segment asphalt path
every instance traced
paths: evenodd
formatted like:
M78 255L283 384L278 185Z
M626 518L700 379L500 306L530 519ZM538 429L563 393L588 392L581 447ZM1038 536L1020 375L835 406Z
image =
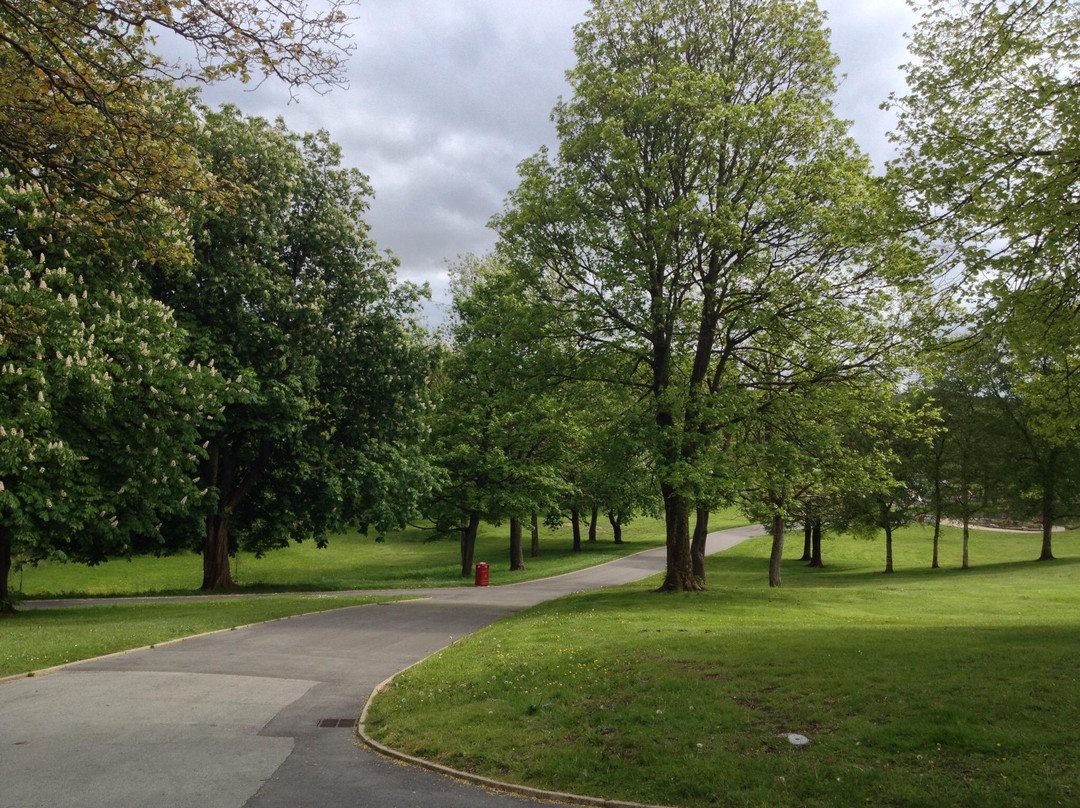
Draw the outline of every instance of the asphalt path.
M0 682L0 808L143 808L150 806L206 808L344 806L371 808L460 808L536 805L530 800L465 785L445 776L388 761L360 745L352 728L368 695L381 681L472 632L530 606L571 593L632 582L663 570L665 551L661 548L562 576L506 586L396 591L424 597L420 600L354 607L287 619L70 665L52 674ZM761 533L760 528L748 527L710 533L707 552L714 553Z

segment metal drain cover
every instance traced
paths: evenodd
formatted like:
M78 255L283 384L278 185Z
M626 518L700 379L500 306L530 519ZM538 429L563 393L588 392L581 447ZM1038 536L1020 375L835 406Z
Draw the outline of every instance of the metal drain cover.
M356 726L356 718L322 718L317 721L317 726L323 728L352 728Z

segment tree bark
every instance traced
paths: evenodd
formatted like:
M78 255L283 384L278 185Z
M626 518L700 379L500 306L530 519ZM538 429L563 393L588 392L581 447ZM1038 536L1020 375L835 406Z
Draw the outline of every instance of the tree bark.
M8 526L0 525L0 613L9 613L14 611L10 598L9 586L13 549L12 531Z
M515 571L524 570L525 568L523 557L523 533L521 520L516 518L511 518L510 523L510 570Z
M969 515L966 503L963 509L963 540L962 563L962 569L969 569Z
M1056 494L1056 452L1051 452L1043 468L1043 477L1041 511L1042 531L1042 542L1040 555L1037 561L1046 561L1055 560L1052 550L1052 531L1055 518L1054 507L1054 501Z
M811 561L813 556L812 553L812 539L813 521L809 515L807 515L803 524L803 532L804 536L802 556L799 561Z
M594 542L597 540L597 524L599 512L599 507L594 504L591 511L588 534L588 542Z
M208 591L231 590L237 588L231 577L228 534L229 530L229 519L228 515L208 511L206 519L206 528L203 544L203 578L201 590Z
M709 510L707 506L699 505L696 509L694 530L690 548L693 574L703 585L706 581L705 562L705 553L708 531Z
M942 518L942 512L941 485L940 480L935 476L934 491L935 508L934 521L933 550L932 569L936 569L940 568L939 559L939 550L940 530Z
M571 512L573 540L573 552L580 552L582 549L582 544L580 518L580 510L574 507Z
M622 533L622 525L621 516L617 516L615 512L608 512L608 520L612 527L614 538L614 544L619 545L623 544Z
M812 530L812 555L810 563L807 566L814 568L824 568L824 564L822 558L821 544L822 538L822 524L820 520L814 520Z
M772 543L769 567L769 586L777 588L782 586L781 573L781 566L785 534L785 524L782 515L774 515L772 523Z
M882 525L885 532L886 546L886 567L884 571L887 575L894 573L893 560L892 528L891 521L891 507L885 504L881 504L881 515Z
M462 577L469 577L472 573L475 544L480 518L479 510L472 510L469 515L469 521L461 530L460 548L462 565L461 570Z
M689 513L690 505L688 498L677 494L668 486L663 486L667 534L667 567L664 581L658 591L664 592L685 591L701 591L702 587L693 575L690 547Z
M219 493L217 504L207 512L205 534L203 540L203 562L204 572L202 590L207 591L237 588L231 577L229 565L228 524L231 512L250 494L268 466L273 445L272 441L260 440L257 457L237 485L235 481L240 463L242 437L226 445L214 444L208 457L202 464L203 476Z
M534 512L531 517L531 549L530 556L533 558L537 558L541 556L540 549L538 519L538 515Z

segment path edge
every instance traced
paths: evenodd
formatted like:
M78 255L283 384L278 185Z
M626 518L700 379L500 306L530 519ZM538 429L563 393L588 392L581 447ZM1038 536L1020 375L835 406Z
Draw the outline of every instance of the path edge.
M356 737L365 746L377 754L395 761L440 774L465 783L500 792L508 793L540 801L572 805L605 808L673 808L669 806L606 799L548 790L498 780L458 770L426 759L413 756L374 740L364 730L369 711L375 697L386 692L400 674L425 661L427 657L390 676L373 689L366 700L355 728Z
M376 741L366 733L365 726L371 706L376 696L385 694L398 676L464 639L463 637L400 670L379 683L368 695L356 724L354 732L359 742L373 752L388 759L446 776L461 782L500 792L508 793L539 801L604 808L674 808L670 806L606 799L536 788L515 783L511 783L466 772L400 751ZM730 546L716 551L722 552L742 542L766 534L758 533L753 535L741 537ZM756 527L754 524L710 532L709 536L731 530ZM622 557L627 558L658 548L651 548ZM623 559L611 559L610 563Z
M377 601L308 612L212 630L200 633L171 638L147 645L124 649L92 657L74 660L45 668L11 674L0 677L0 686L21 680L48 676L78 665L109 659L136 652L150 650L212 635L247 629L276 622L335 611L381 605L385 603L404 603L427 600L430 598L418 597L399 600Z

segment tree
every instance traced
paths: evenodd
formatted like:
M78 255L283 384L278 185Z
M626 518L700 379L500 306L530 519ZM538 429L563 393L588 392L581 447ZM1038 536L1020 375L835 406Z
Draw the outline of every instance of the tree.
M1056 275L1059 294L1045 301L1044 314L1076 297L1077 214L1072 190L1080 168L1075 155L1080 93L1074 74L1080 62L1080 43L1074 35L1080 23L1080 7L1064 0L930 0L911 41L912 63L907 66L909 93L890 99L899 116L897 134L903 152L896 163L933 233L958 246L967 269L974 274L988 270L1016 285Z
M333 2L314 14L293 0L270 7L240 0L147 4L138 0L24 3L0 1L0 187L5 197L0 247L4 253L0 351L15 377L36 371L43 401L17 397L0 422L0 428L17 437L5 474L6 508L0 528L0 567L15 544L30 558L52 555L94 562L108 554L167 548L171 541L157 533L157 522L199 495L188 471L201 453L196 437L230 385L206 365L188 365L177 360L197 352L168 309L150 298L148 266L160 277L179 271L192 260L187 215L214 186L192 141L198 122L191 109L193 95L170 86L178 77L210 82L228 76L275 75L291 86L339 80L344 51L342 6ZM165 29L194 45L196 65L169 64L153 54L152 32ZM27 483L19 458L40 457L42 445L65 461L47 476L51 491ZM63 367L44 366L34 330L46 324L57 333L48 339ZM14 395L31 394L28 384L14 384ZM43 295L45 289L61 295L54 305Z
M1061 390L1059 385L1068 384L1067 369L1072 360L1067 352L1032 353L1029 345L1019 344L1008 316L997 318L991 314L986 317L981 332L967 350L974 359L967 366L977 364L988 403L994 411L990 416L985 463L995 482L989 493L1002 509L1015 516L1038 517L1043 532L1039 561L1054 560L1052 545L1052 528L1061 517L1078 513L1077 487L1080 456L1080 437L1061 427L1069 420L1068 403L1072 397L1068 389ZM1054 405L1059 402L1066 402L1065 409Z
M233 77L248 83L255 74L278 79L293 88L303 85L328 86L342 84L344 60L350 50L346 31L348 0L331 0L314 8L302 0L280 0L272 4L249 0L167 0L155 4L140 0L104 0L90 5L69 0L50 0L29 5L13 0L0 1L0 37L20 58L38 71L42 80L59 93L78 93L84 101L97 101L105 107L123 74L115 68L117 62L134 65L134 72L158 74L173 80L193 79L206 82ZM195 63L170 62L146 49L166 32L190 44Z
M623 405L615 398L604 394L603 389L592 385L588 403L591 421L580 453L585 464L581 482L582 489L596 510L605 515L612 529L614 543L623 544L622 529L638 515L658 516L657 490L649 460L647 437L640 423L640 408Z
M329 533L349 525L382 530L402 524L430 483L425 463L419 458L429 351L414 320L419 290L395 284L393 260L378 251L363 220L370 189L363 174L340 166L340 150L322 133L302 137L226 106L218 112L204 111L201 148L224 192L193 215L194 262L187 273L157 272L153 293L172 308L192 337L191 360L216 369L235 384L217 429L204 436L209 450L200 474L210 493L202 500L204 590L231 587L228 555L238 545L260 552L312 537L321 546ZM190 522L173 525L176 532L190 531Z
M345 31L347 2L331 0L314 8L302 0L266 3L255 0L167 0L151 4L142 0L105 0L93 3L59 0L28 3L20 0L3 0L0 6L0 155L7 167L25 180L38 184L50 204L77 188L85 200L77 214L84 220L98 220L104 233L110 224L130 227L155 210L155 198L174 196L177 189L206 192L208 183L190 149L187 115L177 115L165 91L178 80L209 82L227 78L273 77L292 89L304 85L319 87L341 84L344 59L349 49ZM191 49L191 62L168 61L153 51L158 33ZM109 217L108 208L119 204L129 209L130 220Z
M934 430L936 414L914 398L907 396L893 396L892 400L880 402L854 430L856 444L876 458L878 470L877 478L863 490L848 492L848 525L856 532L871 537L881 530L885 538L885 575L894 573L893 531L912 522L917 516L917 507L924 499L920 462L924 459L923 448L930 440Z
M692 566L689 516L711 476L711 462L701 462L720 425L732 417L744 371L761 361L749 345L760 332L784 332L776 344L798 345L807 333L835 330L837 367L861 363L870 355L849 319L841 326L831 314L849 305L884 312L885 285L875 270L895 265L897 252L868 255L884 198L869 176L869 166L832 112L836 60L830 52L820 13L809 3L713 3L702 0L598 0L576 34L577 66L568 73L574 96L556 106L554 117L561 143L556 161L544 151L521 164L521 182L497 223L508 256L574 331L572 342L604 359L590 366L604 369L604 382L643 392L652 408L651 450L667 517L667 570L663 590L698 589Z
M455 294L451 328L452 342L442 354L432 448L433 461L441 470L442 485L435 489L424 511L440 532L460 531L462 576L472 575L473 552L479 521L511 521L511 569L525 568L520 522L537 512L548 512L566 489L561 459L566 456L571 433L569 413L561 399L552 394L553 343L543 337L543 309L524 297L521 288L495 255L467 256L452 268Z
M831 385L815 385L771 395L745 425L746 433L740 437L736 451L746 471L740 501L747 515L771 526L773 541L769 573L770 586L781 587L781 563L786 525L801 518L809 524L812 547L811 566L821 567L822 525L827 522L839 529L848 529L865 513L867 502L872 505L870 521L880 526L879 507L890 511L898 485L893 476L894 442L905 432L907 416L897 405L895 393L885 381L869 377L858 380L851 379ZM891 534L886 531L888 554L891 572Z
M8 177L0 181L0 268L0 453L0 609L9 604L7 581L13 551L28 561L50 558L96 563L114 555L170 549L158 523L200 496L196 476L200 431L215 417L225 382L213 372L185 364L189 340L166 307L146 297L145 290L127 280L109 253L68 253L86 234L70 229L54 240L53 220L39 188ZM112 241L116 254L125 255L117 239Z
M1080 67L1080 6L1064 0L934 0L926 4L924 17L911 42L913 61L907 68L909 92L890 101L899 114L897 138L903 151L893 167L923 217L925 231L950 251L944 258L967 280L965 292L976 310L992 313L992 330L1006 342L1010 361L1023 369L1014 375L1017 390L1023 389L1033 417L1030 423L1047 446L1080 447L1080 415L1073 393L1080 349L1076 312L1080 283L1077 267L1080 220L1075 202L1075 187L1080 175L1076 136L1080 129L1080 85L1075 78Z
M947 346L948 352L945 358L945 373L935 383L930 392L934 405L940 409L941 424L946 436L940 465L941 485L945 513L961 521L963 533L962 568L969 569L970 524L978 505L994 504L996 489L1003 475L1012 476L1013 470L994 462L1002 456L997 447L1007 439L1009 432L987 390L990 377L985 355L975 349L966 341Z

